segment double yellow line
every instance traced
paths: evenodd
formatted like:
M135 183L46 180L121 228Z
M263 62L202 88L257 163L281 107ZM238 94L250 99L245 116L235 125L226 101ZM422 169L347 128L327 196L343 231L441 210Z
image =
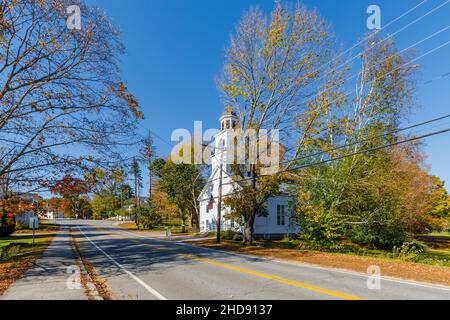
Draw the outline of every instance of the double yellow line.
M346 300L367 300L367 299L342 292L328 289L313 285L277 276L264 273L254 270L216 261L214 260L202 258L191 254L180 253L173 249L164 248L159 246L148 244L141 241L129 239L134 243L142 245L163 252L168 252L175 255L184 257L193 260L231 270L250 275L261 278L270 280L292 286L308 290L333 297ZM99 229L103 229L105 228L95 227Z

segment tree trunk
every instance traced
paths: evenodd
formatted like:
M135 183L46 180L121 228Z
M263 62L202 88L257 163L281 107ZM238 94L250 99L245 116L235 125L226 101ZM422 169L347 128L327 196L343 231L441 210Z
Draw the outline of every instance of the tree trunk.
M180 209L179 208L179 212L182 220L182 233L185 233L186 232L185 223L185 214L184 210Z
M189 228L190 228L192 229L194 225L194 216L192 212L189 214Z
M253 200L253 206L252 204L253 211L245 223L243 241L244 245L252 245L253 243L254 224L256 216L256 210L257 204L256 193L255 191L255 197ZM256 166L253 164L250 169L252 176L252 187L256 192L257 187L257 181Z
M255 213L253 213L246 222L245 225L244 229L243 242L244 245L252 245L253 243L254 222L255 220Z

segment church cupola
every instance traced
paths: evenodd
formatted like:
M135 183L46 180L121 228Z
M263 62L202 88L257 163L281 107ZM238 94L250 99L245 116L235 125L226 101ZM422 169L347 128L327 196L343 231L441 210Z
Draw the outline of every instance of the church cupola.
M234 129L237 127L237 115L233 108L231 107L226 107L220 119L221 131L227 130Z

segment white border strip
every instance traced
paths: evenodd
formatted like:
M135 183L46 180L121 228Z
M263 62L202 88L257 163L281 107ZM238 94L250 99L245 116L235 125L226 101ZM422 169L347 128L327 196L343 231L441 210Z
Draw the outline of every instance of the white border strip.
M102 253L109 259L118 267L122 270L131 278L137 282L149 292L153 295L160 300L167 300L167 298L166 298L154 289L139 278L131 272L129 271L125 268L108 254L96 244L82 231L81 227L77 227L80 231L89 242Z
M324 271L333 272L367 278L368 275L360 272L341 269L335 268L324 267L317 265L300 262L289 261L277 259L272 259L263 257L232 252L198 246L194 246L190 244L183 242L173 241L157 238L153 238L118 228L117 229L119 232L129 234L133 236L150 240L165 242L174 244L198 249L202 249L208 251L218 252L242 258L259 259L263 261L277 262L278 263L294 266L307 267L307 268L323 270ZM429 284L416 281L412 280L405 280L397 278L391 277L382 276L381 280L390 282L399 283L412 286L417 286L432 289L436 289L446 291L450 291L450 287L442 285Z

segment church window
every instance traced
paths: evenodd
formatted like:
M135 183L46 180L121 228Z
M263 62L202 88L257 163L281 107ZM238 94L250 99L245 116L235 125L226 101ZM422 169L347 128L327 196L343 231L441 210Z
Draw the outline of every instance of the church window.
M285 224L285 205L277 205L277 225L280 226L284 226Z

